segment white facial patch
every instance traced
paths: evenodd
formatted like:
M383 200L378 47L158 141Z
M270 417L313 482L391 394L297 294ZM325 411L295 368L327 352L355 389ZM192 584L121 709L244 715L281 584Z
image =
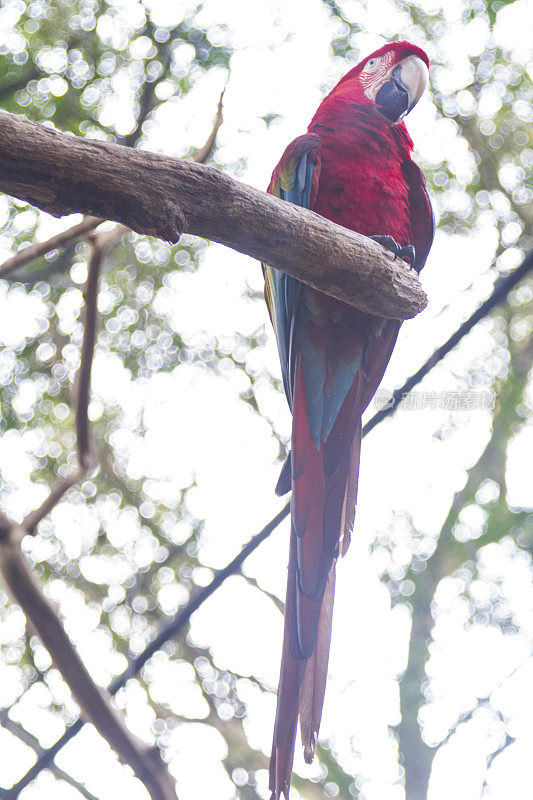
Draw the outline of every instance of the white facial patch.
M381 56L369 58L360 74L360 80L365 94L370 100L374 100L376 95L380 88L388 77L389 71L394 61L394 52L387 52Z
M408 93L409 101L408 107L402 116L396 121L400 121L417 103L427 85L429 72L426 64L417 56L413 54L402 59L396 64L397 53L390 51L378 57L373 57L367 60L360 74L360 80L365 96L373 102L381 87L390 79L392 70L398 65L401 69L401 75L402 85Z

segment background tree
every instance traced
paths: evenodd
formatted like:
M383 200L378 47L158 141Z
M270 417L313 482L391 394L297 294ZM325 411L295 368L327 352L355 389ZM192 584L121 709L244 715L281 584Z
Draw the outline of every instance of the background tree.
M80 134L183 156L207 138L232 58L225 119L212 160L225 170L264 187L284 145L302 130L323 92L364 53L397 33L426 48L432 60L432 93L410 126L436 202L440 232L425 279L432 306L421 318L407 324L383 386L398 386L530 250L533 200L529 179L531 105L526 4L466 0L462 4L332 2L294 3L300 17L278 4L178 5L4 1L0 6L3 30L0 93L4 109ZM297 763L296 789L304 797L398 797L403 779L408 800L454 794L466 798L510 796L513 777L523 782L529 768L532 576L530 555L533 500L528 475L531 404L531 283L527 280L424 381L414 400L423 406L379 426L365 442L358 528L351 553L341 571L337 620L320 763L309 769ZM100 317L88 418L95 434L97 465L39 524L36 535L23 541L25 552L95 680L106 687L171 618L279 507L271 493L288 436L288 420L257 278L243 261L231 275L222 268L226 253L185 236L176 247L130 233L117 240L105 256L98 300ZM280 635L286 541L283 528L115 696L132 732L160 748L177 782L178 797L264 797ZM95 242L76 241L2 278L0 464L2 509L19 521L47 497L48 488L76 468L74 390L83 334L83 290ZM78 709L48 654L16 605L2 594L0 692L4 795L76 717ZM116 760L93 728L85 727L22 795L145 796L143 788ZM69 226L5 196L0 207L4 257ZM492 391L493 408L459 410L443 407L457 390L480 402ZM270 69L290 56L286 96ZM255 51L246 50L245 32L254 35Z

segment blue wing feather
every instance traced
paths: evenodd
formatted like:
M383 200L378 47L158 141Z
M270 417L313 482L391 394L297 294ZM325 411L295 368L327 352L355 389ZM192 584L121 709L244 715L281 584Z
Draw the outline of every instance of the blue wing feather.
M339 412L361 363L362 350L346 358L341 357L337 351L344 331L331 329L331 353L323 341L313 342L310 332L323 317L323 311L317 304L317 292L301 282L277 270L265 266L266 296L277 338L285 392L292 409L296 354L300 353L305 384L306 405L310 432L318 448L329 436ZM293 141L286 150L274 172L269 191L280 198L306 208L312 208L318 187L320 172L320 140L315 134L306 134ZM334 374L327 380L328 363L335 366Z
M295 324L300 296L303 285L300 281L277 270L265 265L266 297L276 334L280 356L285 393L292 409L292 393L294 378L296 351L295 342ZM318 185L320 168L319 137L313 134L307 134L294 140L285 151L273 175L269 190L273 194L287 201L306 208L311 208Z

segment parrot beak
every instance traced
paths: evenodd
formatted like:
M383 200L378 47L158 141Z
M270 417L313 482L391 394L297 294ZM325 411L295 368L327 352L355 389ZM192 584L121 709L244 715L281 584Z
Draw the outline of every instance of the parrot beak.
M394 66L375 96L375 101L381 113L394 124L401 121L408 112L416 105L428 83L429 72L425 63L418 57L414 55L410 55Z

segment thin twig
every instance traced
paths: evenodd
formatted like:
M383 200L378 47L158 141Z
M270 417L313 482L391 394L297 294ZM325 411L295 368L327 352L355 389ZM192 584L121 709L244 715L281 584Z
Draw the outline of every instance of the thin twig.
M63 248L70 244L83 239L99 225L104 221L95 217L87 216L83 221L60 233L55 235L43 242L37 243L21 250L0 265L0 278L1 278L30 263L44 255L57 249Z
M445 737L439 742L438 747L441 748L446 745L455 734L460 726L470 721L478 710L483 707L490 707L492 696L500 689L520 671L524 667L530 662L533 656L533 649L531 649L528 655L499 681L484 697L479 698L469 711L461 715L452 726Z
M134 146L141 136L144 123L157 105L155 90L159 81L168 78L174 50L174 45L181 32L180 25L176 26L169 37L165 42L158 41L155 36L155 25L148 15L142 34L148 36L155 48L155 54L151 57L162 65L161 73L157 81L144 80L138 101L138 111L134 128L127 135L116 138L118 143L128 146Z
M21 725L10 718L7 710L0 710L0 725L35 751L38 757L45 751L38 739ZM96 796L91 793L82 783L76 780L69 774L55 764L50 764L50 771L59 779L69 784L87 800L97 800ZM2 790L0 797L4 797L6 790Z
M81 361L77 376L76 397L76 417L77 451L79 466L87 470L97 465L93 444L90 435L90 426L88 416L88 409L90 398L90 388L91 374L97 331L97 302L99 279L104 258L111 247L116 244L128 229L121 225L117 225L112 230L90 237L90 241L92 250L88 266L88 274L84 294L85 303L84 310L84 334L81 352Z
M363 436L368 433L383 419L392 414L404 397L468 334L476 324L488 315L533 268L533 250L527 254L522 263L508 275L498 280L491 294L449 338L444 344L439 347L413 375L409 377L401 387L394 391L388 404L374 415L363 427Z
M516 737L511 736L509 733L506 733L504 740L497 748L495 751L487 755L486 760L486 772L480 796L481 798L485 797L485 790L488 786L488 781L491 767L495 759L499 757L502 753L516 742Z
M36 509L28 514L23 521L22 525L27 535L34 535L39 524L53 509L69 489L83 479L86 473L86 468L79 466L68 475L57 480L50 490L49 494L41 505Z
M211 155L215 145L219 129L223 122L223 100L227 85L227 83L221 93L218 103L214 122L212 130L203 146L194 153L192 157L196 163L204 163Z
M138 674L147 661L157 652L166 641L175 636L192 615L228 578L237 572L248 557L278 526L289 515L290 505L288 502L269 523L244 546L236 557L223 568L216 572L211 582L194 593L185 607L179 611L169 623L165 625L156 637L137 657L133 658L127 670L113 681L110 687L110 691L113 695L132 675Z
M240 576L251 586L261 591L263 595L269 598L271 601L282 614L283 614L285 606L282 600L274 594L263 587L259 583L256 578L245 574L241 568L239 571Z
M77 378L77 401L76 422L78 466L70 474L58 479L52 487L48 496L40 506L25 517L22 526L29 535L34 534L40 521L51 511L67 491L84 477L88 469L96 465L92 452L89 431L88 409L90 392L90 378L92 366L96 333L97 301L98 280L109 234L102 234L92 240L92 254L89 260L88 275L84 293L85 302L84 311L84 335L81 352L80 365Z

